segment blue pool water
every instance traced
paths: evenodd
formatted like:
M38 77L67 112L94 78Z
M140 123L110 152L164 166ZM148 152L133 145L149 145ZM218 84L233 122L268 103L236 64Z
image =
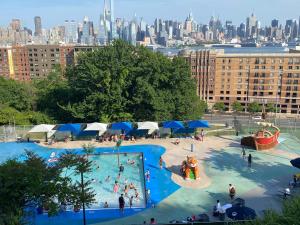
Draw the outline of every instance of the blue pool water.
M114 148L97 148L94 154L102 154L99 156L90 156L94 158L95 168L99 163L99 172L95 169L92 174L98 182L102 179L102 185L99 183L94 185L96 186L95 190L98 195L98 205L95 205L87 211L87 220L88 224L92 224L106 221L136 214L152 206L152 204L157 204L180 188L180 187L171 180L171 172L165 169L159 169L159 158L165 151L164 147L153 145L137 145L135 146L122 146L119 153L127 153L127 156L122 154L120 158L125 167L125 171L128 170L129 174L133 173L133 169L135 175L128 178L128 181L132 180L136 186L137 185L140 190L140 199L134 203L135 207L131 209L127 208L123 214L120 213L118 209L113 208L105 209L101 209L101 205L106 199L112 208L115 204L115 196L111 194L110 189L112 189L111 184L103 184L103 179L110 174L111 174L113 180L117 173L117 162L112 160L117 160L116 155L103 155L114 153ZM0 143L0 163L3 162L9 158L20 158L24 152L25 149L32 151L44 158L49 159L52 152L55 152L57 156L66 150L61 149L45 148L33 143L13 143ZM34 224L41 225L61 225L65 224L80 225L82 224L82 212L76 213L69 211L56 216L48 218L48 215L37 215L32 220ZM150 190L150 200L144 206L144 187ZM135 160L140 164L133 167L126 164L128 157ZM144 175L142 171L150 170L150 182L144 180ZM72 149L78 154L83 154L82 149ZM102 196L99 194L104 188L108 192ZM102 163L106 160L110 161L111 167L108 166L102 167L109 164L105 163ZM144 163L142 164L140 160L140 155L142 152ZM125 182L126 174L122 179L121 183Z
M96 196L95 195L96 202L89 207L91 209L103 209L104 203L107 201L109 208L119 208L118 200L119 196L124 193L125 185L133 184L137 190L139 194L138 198L135 197L135 190L131 189L128 192L128 196L124 196L125 198L125 207L129 207L129 198L134 195L133 207L138 208L145 208L145 187L143 166L142 153L130 153L128 154L119 154L120 162L125 168L123 173L120 173L121 176L119 178L119 171L117 154L107 154L93 155L88 157L92 161L93 172L84 175L88 178L86 179L92 180L91 187L95 190ZM117 180L119 185L118 192L115 193L113 190L114 185ZM134 165L128 164L127 159L134 160L135 164ZM76 176L73 176L74 180L80 181L80 175Z

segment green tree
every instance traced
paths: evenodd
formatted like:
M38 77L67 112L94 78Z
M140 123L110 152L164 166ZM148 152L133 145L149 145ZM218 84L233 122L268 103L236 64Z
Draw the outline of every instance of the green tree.
M25 112L20 112L17 110L13 108L9 107L0 107L0 125L12 124L21 125L41 124L42 123L51 123L55 122L49 117L45 114L38 112L29 111Z
M34 102L35 90L31 84L30 83L26 83L13 80L6 79L2 77L0 77L0 106L6 106L14 108L17 110L22 111L28 111L33 109L34 107Z
M248 111L251 113L255 113L260 112L262 111L262 107L260 106L258 102L251 102L248 106Z
M82 172L87 173L91 171L91 162L84 157L67 153L62 156L57 164L53 165L49 165L44 159L31 152L26 152L26 156L24 161L17 160L15 159L9 160L0 165L0 224L20 224L22 220L28 216L23 209L29 205L39 206L48 209L48 216L56 215L59 211L59 207L61 203L77 205L81 205L82 201L86 202L87 205L93 203L95 195L93 190L89 188L91 182L87 179L84 184L84 196L81 192L82 185L72 179L71 175L74 173L77 174Z
M240 112L244 109L243 108L240 102L236 101L232 104L232 109L236 112Z
M275 105L272 103L267 103L266 107L266 111L269 112L275 112L276 110Z
M220 111L220 112L225 111L225 107L226 108L224 103L222 102L218 102L214 104L213 109Z
M270 210L265 213L263 217L250 222L242 223L245 225L272 225L293 224L299 224L300 208L300 196L296 196L291 199L284 201L283 206L282 213L278 213L274 211Z
M158 121L174 119L182 120L200 118L205 109L205 105L199 99L196 95L196 88L195 81L191 78L189 66L182 58L176 57L172 60L159 53L154 53L143 47L135 47L119 40L113 43L112 45L97 49L95 51L81 54L78 60L77 65L67 68L65 75L59 81L55 81L48 85L44 85L45 89L39 92L38 109L43 111L57 119L66 122L82 122L101 121L105 122L127 120L154 120Z

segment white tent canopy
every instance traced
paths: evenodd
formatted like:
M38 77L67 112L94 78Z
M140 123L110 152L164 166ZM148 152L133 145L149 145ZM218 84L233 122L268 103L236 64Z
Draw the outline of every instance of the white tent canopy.
M43 124L39 124L41 125L37 125L32 128L29 132L30 133L47 133L51 131L55 126L56 125Z
M157 130L159 129L158 124L157 122L138 122L138 130Z
M97 122L93 123L87 124L87 127L83 130L88 131L99 131L99 133L102 132L104 133L107 129L108 124L100 123L95 123Z

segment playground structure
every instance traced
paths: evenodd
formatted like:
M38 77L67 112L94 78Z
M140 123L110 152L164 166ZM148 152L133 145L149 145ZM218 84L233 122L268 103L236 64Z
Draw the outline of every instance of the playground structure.
M199 172L198 162L196 158L195 157L191 157L187 156L187 160L184 160L182 164L182 168L181 168L183 175L186 180L191 179L197 180L200 179Z
M261 150L266 150L270 149L274 147L278 144L278 140L280 133L280 129L271 123L261 122L256 123L261 126L262 126L262 128L252 136L244 137L241 140L241 145L253 148L260 151ZM267 127L273 128L276 131L270 132L272 131L267 130Z

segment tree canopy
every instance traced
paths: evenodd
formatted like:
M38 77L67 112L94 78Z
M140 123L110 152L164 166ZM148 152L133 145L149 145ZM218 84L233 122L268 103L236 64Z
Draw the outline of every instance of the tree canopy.
M9 123L19 125L24 125L44 123L49 123L54 121L50 117L42 113L35 110L36 106L36 90L34 86L30 83L24 83L14 80L10 80L0 77L0 125L5 125Z
M225 111L226 106L225 105L223 102L218 102L214 104L213 109L220 111L220 112Z
M236 112L240 112L244 109L243 108L240 102L236 101L232 104L232 109Z
M158 121L174 119L180 120L200 118L205 109L205 103L201 102L196 95L196 88L195 83L190 74L190 70L184 59L176 57L172 60L159 53L155 53L143 47L135 47L119 40L110 45L91 52L80 54L77 65L67 68L64 79L60 79L56 82L48 83L39 94L38 108L61 121L68 122L85 122L100 121L105 122L127 120L153 120Z
M258 102L251 102L248 106L248 111L251 113L261 112L262 110L262 109Z

